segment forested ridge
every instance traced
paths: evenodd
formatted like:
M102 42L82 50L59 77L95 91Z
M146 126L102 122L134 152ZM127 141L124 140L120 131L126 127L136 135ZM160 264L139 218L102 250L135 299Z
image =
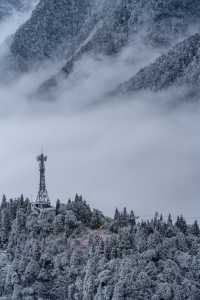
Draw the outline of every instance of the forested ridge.
M113 218L107 218L100 211L91 209L81 196L76 195L74 201L69 200L67 204L62 203L58 200L55 208L45 209L41 211L32 210L30 201L22 196L18 199L8 201L4 195L1 205L0 214L0 240L1 244L0 259L0 299L45 299L94 300L150 299L155 300L182 299L200 299L200 230L196 220L193 225L188 225L184 217L180 216L173 222L171 215L166 219L157 213L152 220L142 220L136 217L133 211L129 212L125 208L121 213L117 208Z

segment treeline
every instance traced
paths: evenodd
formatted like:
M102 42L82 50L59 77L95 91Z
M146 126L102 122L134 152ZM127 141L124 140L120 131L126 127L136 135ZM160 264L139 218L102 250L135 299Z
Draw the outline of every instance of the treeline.
M30 201L22 196L15 200L7 201L4 195L0 209L0 236L1 240L0 259L0 294L4 299L19 300L57 299L64 300L164 300L196 300L200 299L200 231L197 220L190 226L181 215L174 222L170 214L167 219L157 213L151 220L141 220L132 212L128 212L126 208L122 211L116 210L113 218L107 218L100 211L91 209L81 196L76 195L73 201L69 200L66 204L57 201L55 208L46 209L41 211L32 210Z
M19 198L14 199L10 199L8 202L5 195L3 195L1 204L0 209L0 247L4 249L7 245L9 238L13 222L17 217L18 220L20 216L20 212L22 212L28 216L31 212L31 204L28 198L24 200L24 198L22 194Z
M37 210L31 209L31 202L27 197L26 200L22 194L19 198L11 199L7 200L6 195L3 195L2 200L0 207L0 248L2 249L6 248L8 243L13 223L17 223L18 224L22 223L22 227L25 226L27 218L32 212L37 214ZM52 208L53 216L55 211L55 216L59 215L63 215L63 212L72 210L78 218L79 221L86 226L92 229L96 229L102 226L105 222L105 218L100 211L95 209L91 210L89 206L83 198L77 194L76 195L74 201L68 200L67 204L62 204L59 199L56 202L55 210Z

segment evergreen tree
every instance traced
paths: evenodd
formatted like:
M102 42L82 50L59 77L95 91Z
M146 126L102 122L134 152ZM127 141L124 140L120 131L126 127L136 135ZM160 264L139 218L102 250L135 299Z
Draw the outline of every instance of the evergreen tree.
M173 226L173 223L171 214L168 215L167 224L171 226L172 224Z
M195 220L191 228L192 235L193 234L197 236L199 236L200 234L200 230L197 220Z
M136 218L134 213L131 209L131 212L129 218L129 222L131 227L131 231L133 231L133 229L136 224Z
M4 207L1 211L1 242L4 248L6 246L9 238L9 234L11 229L11 221L9 211L6 204L6 206L2 206Z
M56 215L58 215L60 211L60 201L61 200L57 199L56 204Z
M187 224L183 216L181 215L182 216L178 216L175 224L177 228L185 234L187 231Z
M115 221L119 221L120 215L120 214L117 208L115 210L114 219Z
M5 209L7 206L7 200L5 195L3 195L1 205L1 210Z

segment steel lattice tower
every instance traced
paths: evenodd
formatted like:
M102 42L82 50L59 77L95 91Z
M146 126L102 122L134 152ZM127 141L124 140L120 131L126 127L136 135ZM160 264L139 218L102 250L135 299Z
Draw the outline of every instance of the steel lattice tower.
M39 170L40 174L39 189L35 204L36 207L42 208L49 207L51 206L50 201L47 190L46 186L45 175L45 163L47 160L47 155L46 157L43 153L37 157L37 161L39 162Z

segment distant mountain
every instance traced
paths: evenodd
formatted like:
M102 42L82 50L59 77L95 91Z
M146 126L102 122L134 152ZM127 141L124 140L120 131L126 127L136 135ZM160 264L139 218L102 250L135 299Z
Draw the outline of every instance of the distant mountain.
M153 63L139 71L135 76L128 81L122 84L118 87L117 92L121 93L125 93L138 90L145 89L149 89L155 91L162 90L174 85L180 85L187 84L191 86L197 86L200 82L200 34L196 34L192 36L179 43L175 46L166 54L161 56Z
M102 1L96 0L62 0L58 1L54 0L41 0L33 13L31 18L16 32L11 47L11 51L22 69L29 67L48 58L65 57L67 61L66 66L62 66L64 71L68 68L70 57L79 58L81 54L89 51L111 55L119 52L123 46L127 45L128 40L134 40L135 35L139 33L143 36L144 42L152 44L155 46L170 46L178 39L189 31L191 26L199 26L200 14L200 2L197 0L193 1L189 0L172 0L168 1L154 0L106 0Z
M19 61L20 67L28 67L37 62L50 58L62 55L65 51L71 52L76 38L84 24L88 14L89 8L88 0L65 0L55 1L41 0L34 10L30 19L22 26L19 29L16 33L11 47L11 51L16 59Z

